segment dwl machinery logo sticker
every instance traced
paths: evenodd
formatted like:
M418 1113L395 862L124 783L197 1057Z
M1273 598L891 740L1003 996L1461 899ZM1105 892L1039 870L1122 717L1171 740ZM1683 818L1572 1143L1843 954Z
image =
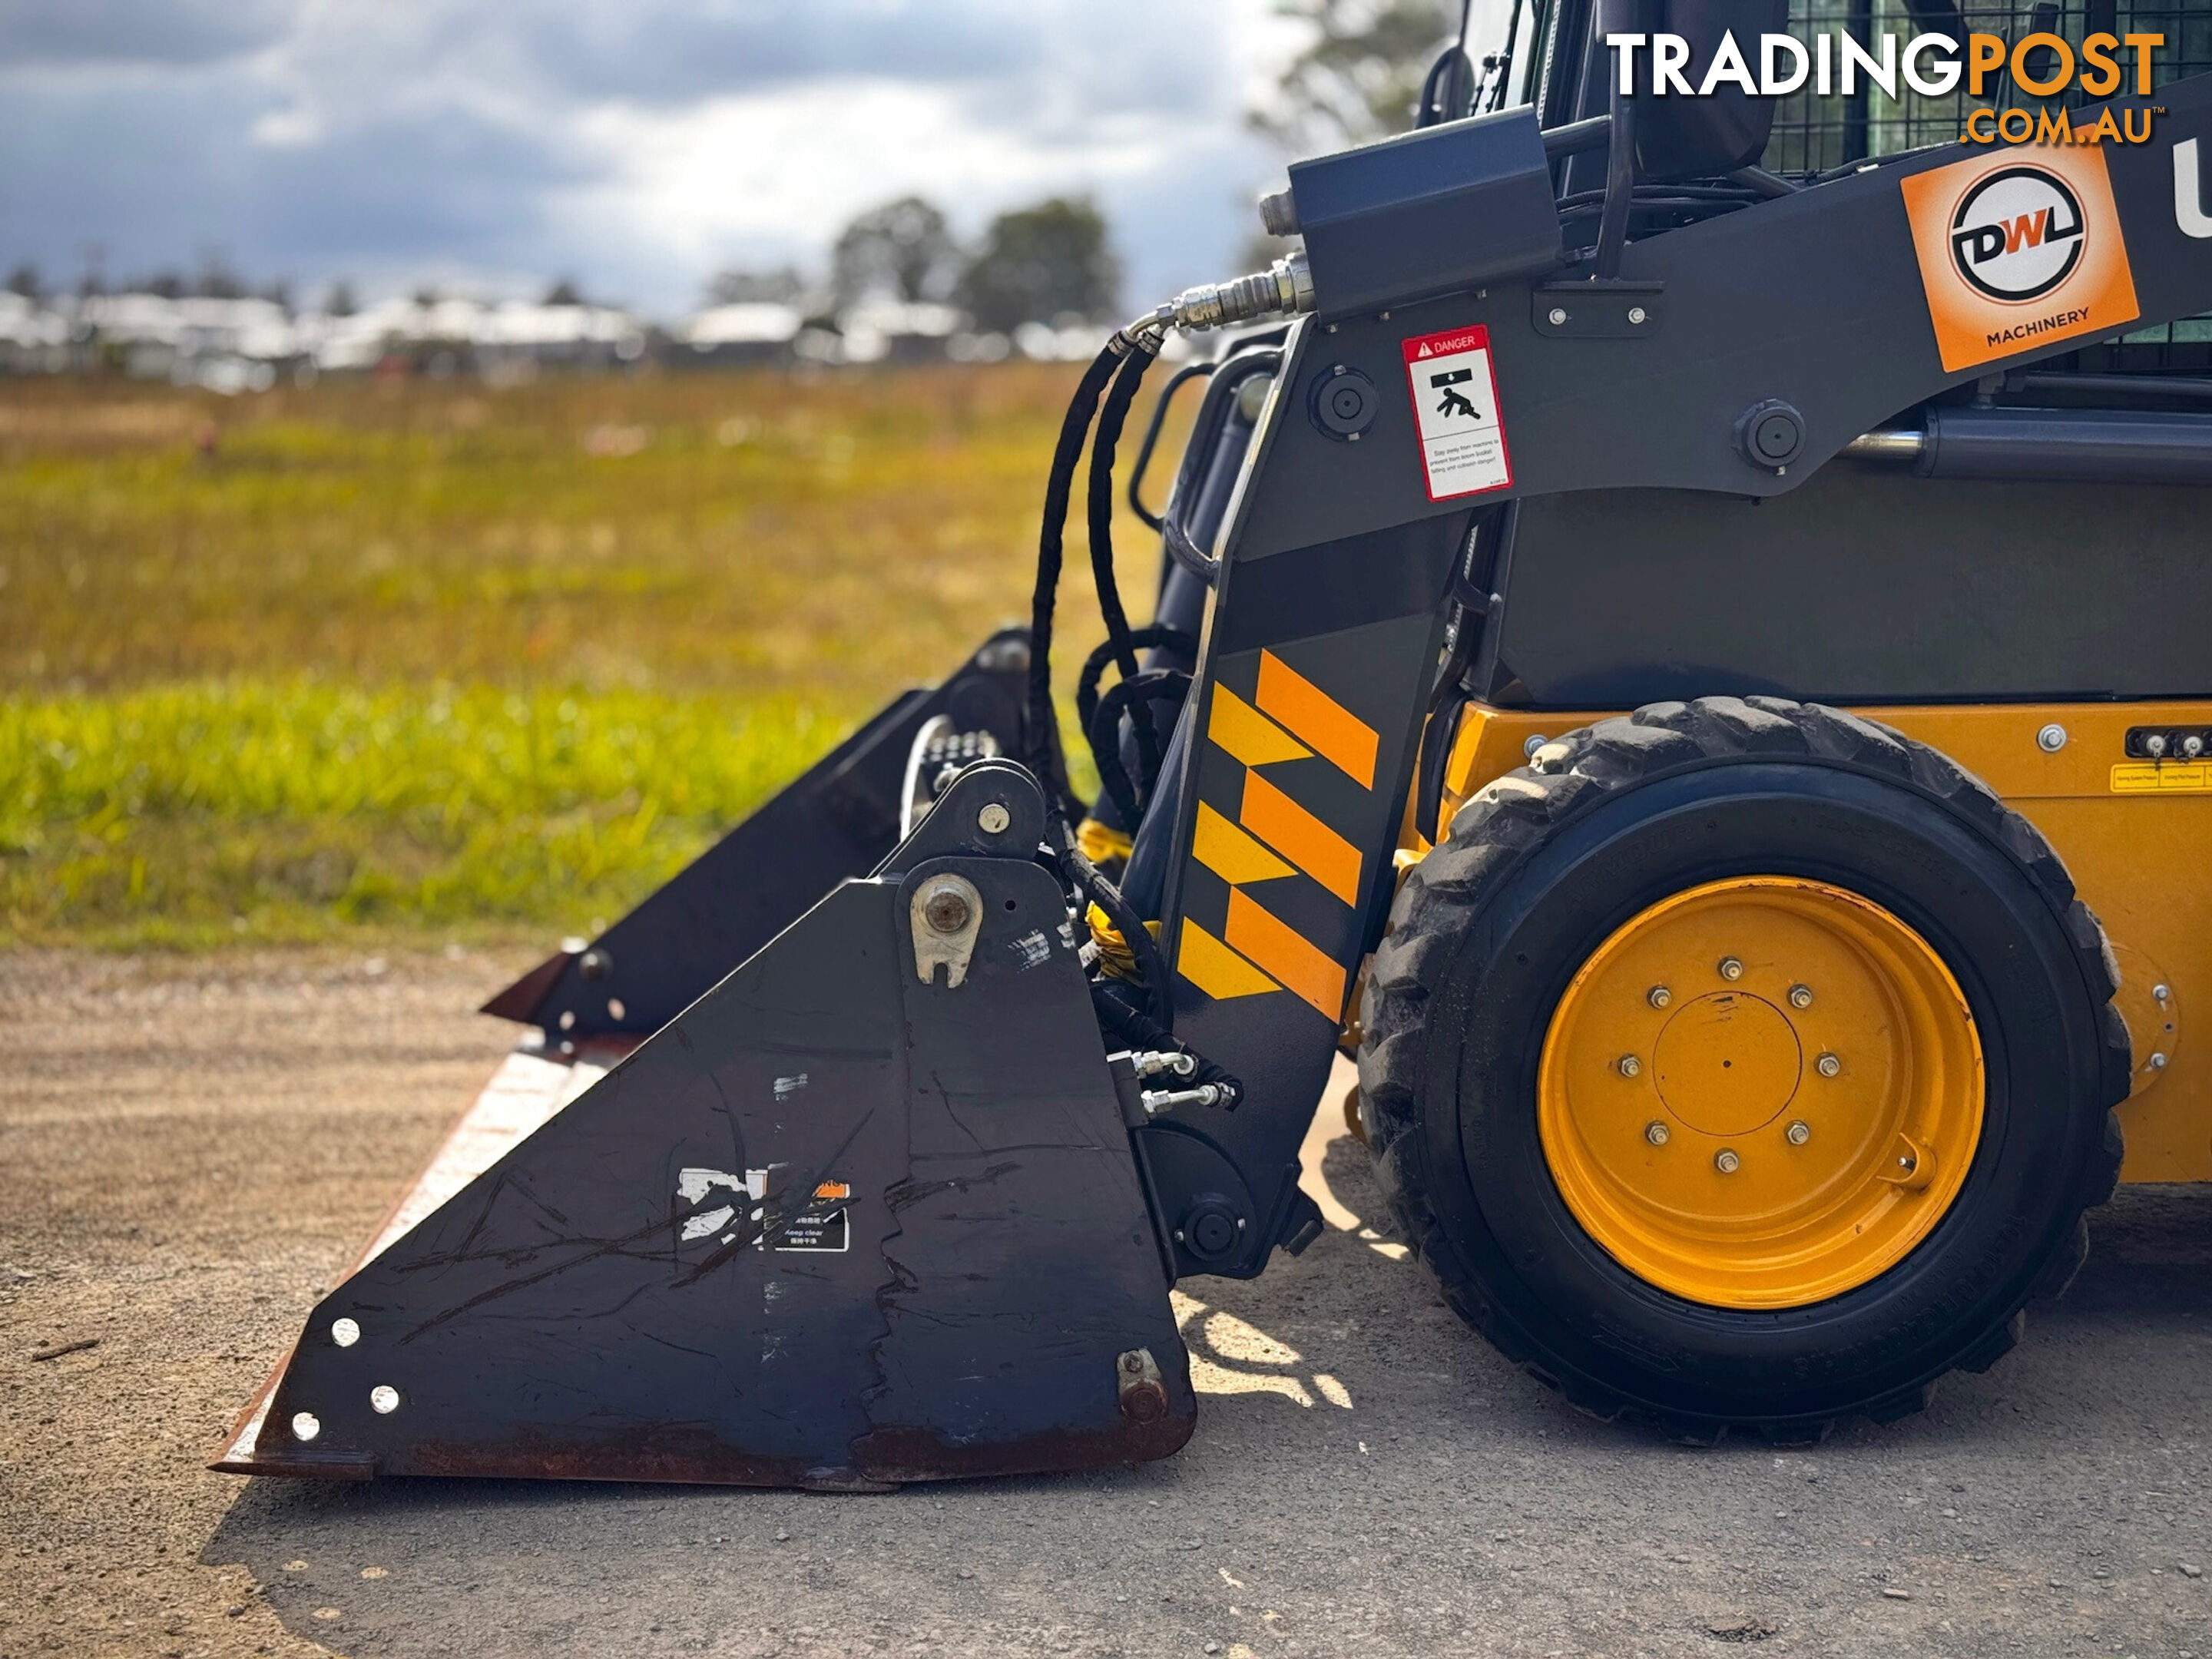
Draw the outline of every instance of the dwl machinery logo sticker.
M1963 197L1953 221L1952 251L1957 271L1973 289L1997 301L2026 301L2050 293L2072 275L2082 258L2084 230L2081 203L2062 178L2039 167L2023 165L2007 167L1974 185Z
M1955 372L2078 336L2110 332L2136 319L2139 307L2105 155L2098 147L2039 147L2032 161L2015 152L1983 156L1904 177L1901 188L1936 342L1945 371Z

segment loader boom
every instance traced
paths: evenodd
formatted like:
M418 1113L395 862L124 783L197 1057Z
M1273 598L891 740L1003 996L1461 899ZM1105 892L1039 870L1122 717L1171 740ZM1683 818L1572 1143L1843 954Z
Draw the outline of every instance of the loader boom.
M2033 339L1968 371L1946 371L1930 325L1903 192L1911 179L1977 161L1954 146L1630 244L1619 286L1545 276L1325 324L1300 320L1243 470L1209 612L1173 815L1146 825L1175 848L1158 915L1177 970L1181 1037L1248 1082L1254 1106L1228 1120L1187 1113L1152 1126L1164 1214L1225 1190L1254 1221L1236 1252L1209 1260L1177 1243L1179 1273L1256 1273L1298 1217L1296 1152L1395 890L1393 863L1451 602L1461 603L1481 690L1493 701L1547 711L1553 730L1611 709L1701 692L1778 695L1857 704L1966 697L2059 700L2212 697L2212 663L2195 622L2212 606L2212 562L2201 555L2202 496L2179 480L2212 481L2212 437L2189 414L2163 417L2190 448L2167 488L2075 478L2016 495L1837 458L1858 438L1919 405L2050 351ZM2212 76L2163 87L2156 139L2104 153L2144 325L2212 309L2212 249L2174 206L2191 144L2212 134ZM1486 329L1513 477L1497 489L1437 501L1425 487L1404 352L1409 340ZM1310 415L1311 389L1351 374L1375 388L1374 424L1350 443ZM1747 411L1783 404L1801 434L1790 461L1759 465L1737 440ZM2129 552L2090 569L2102 536ZM1869 547L1863 524L1896 526Z

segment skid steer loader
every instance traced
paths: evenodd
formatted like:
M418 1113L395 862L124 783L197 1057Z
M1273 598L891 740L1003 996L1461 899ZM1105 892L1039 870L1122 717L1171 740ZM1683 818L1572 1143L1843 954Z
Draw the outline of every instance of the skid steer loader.
M902 697L635 913L495 999L527 1038L241 1418L216 1468L289 1475L483 1474L877 1487L921 1479L1093 1468L1172 1454L1196 1416L1169 1286L1196 1274L1250 1277L1319 1231L1297 1155L1339 1046L1358 1050L1357 1122L1404 1235L1466 1322L1579 1407L1688 1436L1814 1437L1842 1415L1908 1413L1948 1370L1992 1364L2083 1260L2086 1213L2116 1182L2212 1180L2212 1058L2181 1042L2181 1005L2212 984L2212 393L2162 325L2212 309L2212 75L2110 105L2136 143L1936 146L1832 167L1764 167L1773 106L1735 90L1692 100L1620 86L1602 33L1671 26L1708 62L1720 33L1781 28L1781 0L1542 6L1527 100L1473 112L1464 60L1432 76L1416 131L1298 165L1262 217L1303 245L1254 276L1188 291L1120 331L1081 380L1049 473L1034 609L935 688ZM1172 332L1229 340L1176 376L1202 391L1158 527L1165 550L1154 622L1132 628L1111 578L1117 453L1140 381ZM1086 436L1084 498L1109 640L1079 677L1078 712L1105 785L1088 807L1072 799L1051 693L1054 598Z

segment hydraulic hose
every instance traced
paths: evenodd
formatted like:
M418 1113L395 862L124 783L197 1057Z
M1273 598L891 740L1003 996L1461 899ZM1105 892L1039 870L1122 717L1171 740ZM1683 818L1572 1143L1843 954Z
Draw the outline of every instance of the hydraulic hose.
M1113 476L1117 445L1139 387L1158 350L1158 337L1140 335L1106 392L1091 447L1088 501L1088 529L1094 581L1114 659L1124 682L1133 678L1140 670L1119 590L1113 555L1112 523L1115 507ZM1160 757L1158 736L1148 717L1133 722L1141 772L1148 778L1156 775ZM1118 739L1111 744L1109 753L1098 753L1096 735L1092 737L1093 753L1103 772L1110 760L1118 766Z
M1064 535L1075 471L1103 390L1129 349L1126 334L1117 332L1086 369L1066 411L1048 474L1031 610L1031 651L1028 689L1029 762L1063 816L1079 812L1066 775L1052 699L1050 658L1057 591L1064 558Z
M1173 1007L1169 990L1170 978L1156 939L1114 884L1081 852L1066 816L1056 819L1061 862L1081 890L1105 913L1132 951L1153 1017L1163 1034L1172 1033Z
M1096 417L1101 422L1090 482L1089 514L1095 576L1115 657L1127 677L1138 672L1133 641L1114 578L1111 559L1112 467L1115 447L1141 379L1170 328L1204 329L1314 308L1311 274L1301 254L1275 260L1269 270L1224 283L1191 288L1115 332L1085 371L1064 416L1048 474L1032 597L1025 755L1051 803L1050 828L1064 871L1126 937L1162 1031L1172 1030L1168 973L1156 942L1115 886L1081 853L1073 823L1082 809L1069 784L1052 696L1051 649L1066 529L1076 468ZM1140 702L1136 724L1144 767L1152 772L1158 764L1158 738Z

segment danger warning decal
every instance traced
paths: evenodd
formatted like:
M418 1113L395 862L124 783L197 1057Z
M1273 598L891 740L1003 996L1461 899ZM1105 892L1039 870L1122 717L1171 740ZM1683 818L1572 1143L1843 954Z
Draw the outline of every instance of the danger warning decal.
M1479 325L1406 339L1402 343L1423 455L1428 495L1433 501L1508 487L1513 477L1499 411L1487 329Z
M829 1180L817 1183L805 1208L788 1220L775 1249L784 1252L842 1253L849 1248L849 1229L847 1203L852 1193L848 1182Z
M2110 331L2140 315L2130 267L2101 147L2018 147L1905 178L1900 184L1943 368L1952 373L2072 337Z

